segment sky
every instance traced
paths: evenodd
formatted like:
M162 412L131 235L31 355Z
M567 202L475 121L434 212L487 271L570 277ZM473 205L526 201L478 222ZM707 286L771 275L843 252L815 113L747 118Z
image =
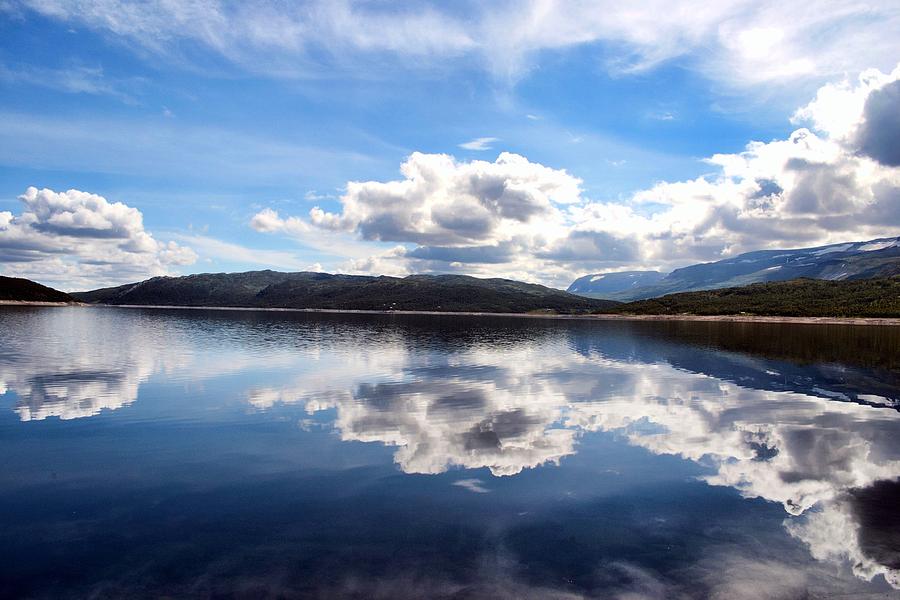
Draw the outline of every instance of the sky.
M803 247L900 235L900 5L895 1L618 2L567 0L416 2L152 0L0 0L0 272L72 291L139 281L152 276L265 269L387 275L449 273L511 278L563 288L584 273L672 268L765 248Z

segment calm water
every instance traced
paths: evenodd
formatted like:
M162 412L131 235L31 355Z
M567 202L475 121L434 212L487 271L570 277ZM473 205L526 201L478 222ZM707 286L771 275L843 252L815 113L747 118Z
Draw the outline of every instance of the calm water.
M0 597L447 597L622 598L896 597L900 584L900 328L688 323L629 323L437 316L315 315L253 312L19 307L0 310Z

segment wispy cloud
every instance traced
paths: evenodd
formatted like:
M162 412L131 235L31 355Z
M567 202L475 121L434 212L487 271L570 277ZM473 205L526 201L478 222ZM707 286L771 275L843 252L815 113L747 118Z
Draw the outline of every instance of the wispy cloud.
M889 0L855 4L833 0L818 2L813 10L806 3L769 0L749 4L741 0L725 0L712 7L696 0L669 2L655 0L635 6L604 0L557 3L540 0L476 4L464 15L445 6L319 1L294 5L265 2L246 4L220 1L135 4L121 0L75 2L71 0L19 0L10 6L102 31L144 50L184 61L188 59L179 40L188 39L246 69L278 76L307 76L336 68L370 72L393 56L392 70L446 66L448 59L473 57L498 79L514 82L529 72L543 52L599 44L607 70L623 73L644 71L674 58L690 56L696 59L686 64L715 80L742 87L765 83L794 87L799 80L817 80L873 66L891 68L885 61L900 56L900 5Z
M144 82L139 78L130 78L126 80L111 78L105 74L102 67L94 66L75 65L65 68L44 68L26 65L12 66L0 64L0 81L11 84L22 85L31 85L66 93L112 96L128 104L138 104L134 94L124 91L129 88Z
M491 143L495 142L500 140L494 137L480 137L458 145L461 148L474 151L484 151L492 149Z
M471 478L473 479L464 479L453 482L452 485L464 488L465 489L474 493L488 493L491 491L482 485L483 482L479 479Z
M189 234L173 234L169 236L190 246L203 258L212 258L229 262L263 266L264 267L291 270L320 270L322 266L311 265L308 260L301 259L294 252L253 248L203 235Z

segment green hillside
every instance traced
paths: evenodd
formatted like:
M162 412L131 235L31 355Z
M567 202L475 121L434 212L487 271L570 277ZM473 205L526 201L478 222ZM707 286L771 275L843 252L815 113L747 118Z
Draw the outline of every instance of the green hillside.
M696 315L733 315L740 314L772 316L825 317L900 317L900 277L844 281L834 281L811 279L796 279L788 281L760 283L739 287L671 294L657 298L635 301L597 312L645 315L689 314Z

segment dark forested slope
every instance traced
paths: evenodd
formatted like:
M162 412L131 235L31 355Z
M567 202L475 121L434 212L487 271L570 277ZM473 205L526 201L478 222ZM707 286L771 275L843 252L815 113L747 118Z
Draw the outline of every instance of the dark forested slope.
M37 283L27 279L0 276L0 301L58 302L63 303L75 301L73 297L65 293Z
M139 283L73 294L81 301L108 304L237 307L379 310L473 311L478 312L524 312L544 310L565 313L587 312L614 306L615 302L585 298L543 286L502 279L484 279L455 275L417 275L401 278L327 274L323 273L281 273L269 271L229 274L203 274L180 277L158 277Z

